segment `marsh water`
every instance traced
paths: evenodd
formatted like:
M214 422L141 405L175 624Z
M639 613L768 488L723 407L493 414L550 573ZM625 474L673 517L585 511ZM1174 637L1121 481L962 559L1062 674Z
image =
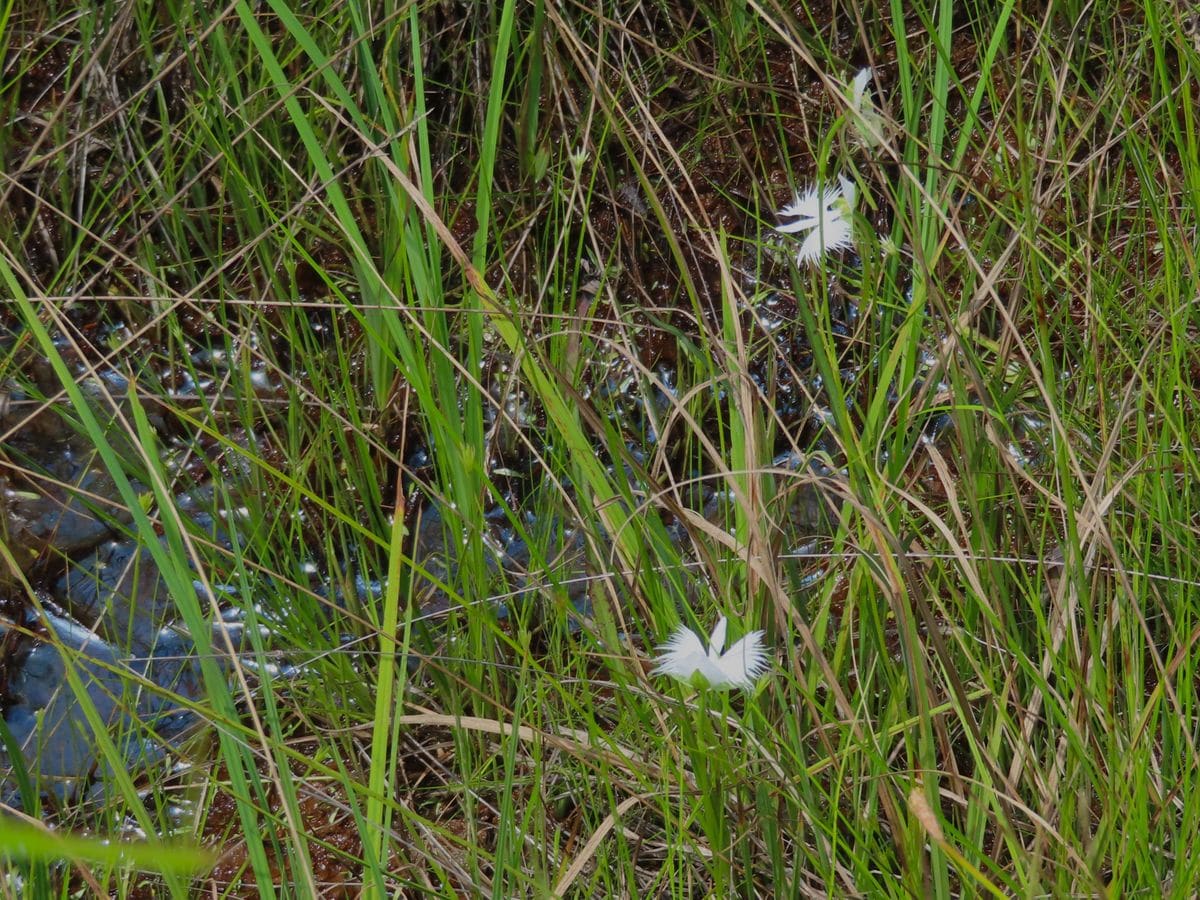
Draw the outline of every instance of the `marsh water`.
M104 789L112 780L92 723L103 722L128 770L161 764L188 737L204 729L202 680L193 645L150 549L130 533L131 518L113 479L66 407L43 402L55 393L44 358L33 355L21 375L5 385L3 521L9 554L21 571L9 583L0 621L0 701L6 746L0 757L0 801L20 806L22 784L60 803ZM521 496L511 493L485 513L486 562L511 589L491 604L500 619L513 603L527 604L551 589L569 601L553 614L572 616L574 628L587 620L593 581L613 575L596 569L580 534L564 521L540 521ZM799 584L821 578L821 543L838 521L838 493L823 488L823 479L837 478L837 448L821 440L819 429L806 454L783 448L772 462L773 471L806 474L804 489L791 491L786 511L787 539L778 547L783 563L803 570ZM182 485L173 502L197 537L227 548L238 523L236 472L218 492L203 468L186 462L207 453L203 438L161 418L153 420ZM656 450L655 424L670 406L675 373L663 363L650 390L630 373L610 371L592 389L639 443L630 443L626 460L611 467L612 476L628 479L635 493L653 490L636 463ZM433 629L457 601L445 591L454 554L446 549L456 528L414 480L410 487L412 535L406 547L406 565L416 574L419 620ZM784 300L769 293L756 313L760 328L772 337L771 355L783 353L801 382L771 386L781 415L817 425L831 418L804 336ZM81 365L76 373L86 399L112 428L113 442L132 454L110 401L129 387L118 370ZM244 603L234 587L210 586L221 614L213 616L214 646L239 651L244 645ZM273 607L268 583L256 604L255 624L282 674L303 667L307 648L279 644L269 623L286 610ZM335 582L329 573L345 570L348 561L322 559L314 546L310 588L334 607L345 604L345 579ZM731 496L713 479L699 478L688 497L690 507L712 522L724 522ZM1041 457L1044 425L1034 415L1014 423L1013 455L1023 465L1036 465ZM527 540L551 534L558 549L553 571L538 571ZM954 425L945 413L921 420L921 440L937 443ZM359 575L351 580L358 604L380 597L382 584ZM198 347L191 362L215 380L222 365L219 355ZM420 447L409 457L409 476L432 466L432 450ZM685 547L688 533L669 513L663 523L674 541ZM194 367L177 391L202 390ZM210 603L206 581L194 582L201 603ZM936 367L932 351L923 362L926 375ZM258 377L257 387L268 394L273 387ZM857 373L847 369L842 380L852 384Z

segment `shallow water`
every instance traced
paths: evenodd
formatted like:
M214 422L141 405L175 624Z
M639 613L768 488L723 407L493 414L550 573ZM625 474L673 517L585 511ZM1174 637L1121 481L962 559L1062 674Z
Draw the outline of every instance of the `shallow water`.
M30 398L15 384L9 394L20 401L4 410L10 476L2 496L10 549L38 591L40 606L24 601L18 585L10 585L0 621L0 712L39 790L63 802L105 782L105 768L81 698L71 689L66 673L72 667L95 714L115 738L122 764L131 771L163 759L176 742L204 724L185 704L202 698L199 670L190 641L180 629L175 605L148 549L121 531L131 518L120 510L115 484L87 445L53 411L22 418L19 411ZM787 372L765 358L748 373L760 393L773 399L775 416L787 439L770 465L783 500L781 558L803 566L791 583L803 589L816 583L824 570L808 562L837 522L841 495L826 486L840 478L837 444L828 440L825 425L834 418L794 313L794 302L770 291L756 312L773 350L790 361ZM483 545L485 565L507 592L491 601L497 618L552 594L567 603L554 605L576 631L590 617L593 583L610 574L594 568L581 531L565 521L535 515L536 467L519 457L518 429L536 427L537 415L523 391L496 383L491 392L502 400L508 416L489 421L505 445L496 456L526 486L485 511ZM609 464L610 476L626 479L635 498L655 495L662 487L645 482L647 465L665 449L659 430L671 413L679 377L672 363L660 362L649 381L634 368L608 370L588 392L626 440L625 461ZM421 621L437 621L460 601L442 585L453 584L457 513L419 496L419 515L412 520L411 556ZM217 544L227 545L240 516L221 514L211 483L193 481L176 496L176 507ZM723 528L736 499L712 473L691 471L676 494L683 505ZM1045 460L1046 422L1027 412L1012 421L1010 456L1018 466L1038 466ZM355 575L352 599L331 581L313 590L335 608L380 598L383 585ZM945 410L921 418L919 440L940 445L962 420ZM839 375L851 413L866 358L850 356ZM0 801L18 803L10 759L0 750ZM691 535L682 520L664 512L665 531L680 548L690 547ZM237 596L229 589L223 603L233 617L214 626L238 637ZM432 469L434 449L418 448L408 458L410 473ZM303 648L275 647L282 654L279 672L303 663ZM936 356L928 351L921 357L914 393L936 369ZM256 617L272 639L271 622L286 611L256 608ZM226 362L217 354L198 354L194 360L220 369ZM790 446L798 426L811 448L807 453ZM84 379L85 395L98 401L101 386ZM312 571L335 571L341 563L317 560ZM496 364L495 379L509 379L507 367ZM845 317L852 324L860 314L850 303ZM728 403L722 388L714 393L715 404ZM550 570L539 570L538 560L552 558ZM227 489L240 475L235 465Z
M176 606L148 548L119 532L129 516L112 513L119 508L116 486L78 439L31 440L29 430L14 440L26 469L43 475L8 490L6 509L12 553L29 561L29 573L40 589L41 607L19 601L17 586L10 587L9 616L0 621L0 712L39 790L63 802L106 782L106 766L88 722L88 704L113 737L124 767L133 771L164 758L176 741L203 724L185 703L202 699L201 682L191 643L179 628ZM588 616L595 573L588 559L582 532L562 522L543 521L514 501L517 522L498 504L486 511L483 545L487 567L510 587L507 595L494 601L495 615L504 619L514 603L525 605L550 590L566 600L575 631ZM436 620L458 602L441 585L454 582L450 568L458 549L445 543L457 530L432 503L417 517L411 551L423 618ZM217 543L227 543L228 516L213 515L214 493L201 483L178 495L175 504ZM670 401L660 389L652 413L643 412L630 385L604 388L624 392L622 409L643 439L640 446L630 446L633 461L640 466L657 439L649 423L664 413ZM789 515L798 531L825 530L828 511L817 490L794 490ZM692 507L714 522L726 515L731 497L704 479L691 492ZM15 804L20 802L7 750L0 753L0 801ZM790 452L774 461L779 470L829 474L825 465ZM537 571L529 538L553 545L553 571ZM356 604L382 595L383 585L358 576L354 584ZM316 592L340 607L348 601L338 587L318 585ZM676 520L667 530L681 544L688 536ZM68 670L77 673L82 697L69 685ZM636 483L638 472L624 464L622 476ZM265 609L257 617L266 623L281 612ZM662 384L670 386L674 373L662 372ZM225 621L217 627L236 630L237 623Z

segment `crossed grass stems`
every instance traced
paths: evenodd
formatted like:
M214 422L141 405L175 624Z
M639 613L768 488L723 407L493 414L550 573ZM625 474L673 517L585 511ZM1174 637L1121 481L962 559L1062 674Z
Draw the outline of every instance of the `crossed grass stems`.
M36 224L13 223L7 258L40 318L85 345L62 311L70 304L106 302L129 326L113 344L80 355L128 371L145 403L164 398L129 355L151 335L167 368L194 368L182 318L199 315L233 361L206 395L174 399L172 414L210 439L247 474L225 501L269 497L232 553L206 545L171 513L167 489L142 534L175 536L167 572L190 585L193 565L258 596L264 574L293 593L277 645L306 650L299 678L277 683L266 668L210 683L219 765L200 752L188 777L162 783L197 798L200 820L218 787L234 793L248 879L267 889L281 860L300 894L321 889L312 859L327 850L382 893L395 877L416 889L595 894L790 889L796 893L1098 892L1196 883L1187 848L1196 821L1190 790L1195 547L1188 479L1196 474L1188 385L1195 202L1189 81L1163 78L1165 45L1188 67L1196 58L1168 10L1147 10L1146 32L1113 34L1059 9L1073 30L1002 4L999 18L956 24L943 7L856 18L859 43L884 56L891 133L876 163L861 164L876 209L890 210L896 263L862 246L864 314L852 339L877 369L853 416L838 395L845 344L830 338L835 299L822 275L803 274L793 290L812 305L805 327L825 387L839 474L823 483L845 511L819 563L829 574L799 591L772 535L771 436L790 432L746 375L756 354L776 352L741 321L753 306L709 207L702 142L761 104L770 40L792 53L791 84L773 82L765 127L742 142L747 181L767 185L770 166L828 166L857 159L828 126L843 110L831 99L851 68L823 43L821 23L735 4L717 11L730 36L676 23L671 42L644 17L624 25L542 9L531 21L512 6L466 41L465 81L426 84L462 103L457 139L479 134L458 209L434 174L456 135L421 105L418 80L389 95L383 65L354 67L389 32L422 43L438 27L415 6L354 24L354 5L333 7L327 21L361 37L329 43L327 65L299 55L277 70L266 64L318 26L281 17L281 37L239 44L255 22L235 3L227 16L180 26L212 53L161 52L157 30L125 6L98 41L191 73L195 106L162 118L151 82L78 129L80 95L104 54L83 65L4 184L5 197L29 196L82 238L36 271L13 250L35 239ZM690 521L694 555L661 539L655 503L572 455L599 439L621 461L623 438L554 385L586 382L587 361L619 359L647 395L660 375L637 352L659 326L691 339L690 380L670 413L674 430L735 498L723 527ZM572 637L562 615L497 624L474 516L503 493L477 461L492 458L482 412L489 404L554 483L576 488L536 494L538 516L586 531L603 614ZM440 449L426 489L444 509L457 504L467 539L451 589L463 598L419 681L388 661L407 651L418 614L394 576L381 603L348 609L344 623L369 650L341 642L301 573L316 531L323 555L384 576L402 540L393 483L415 420ZM638 652L668 633L685 598L704 623L724 609L770 629L779 665L759 695L730 701L674 693L641 677ZM597 224L603 211L629 206L629 180L609 168L601 132L620 147L683 298L679 308L616 286L636 252ZM107 138L107 118L151 125L108 147L139 191L73 192L67 179L28 178ZM695 89L695 135L683 145L666 135L671 119L642 99L674 64L714 76ZM512 414L477 373L499 344L513 361L512 381L547 410L535 430ZM1005 416L1025 407L1048 418L1051 436L1043 470L1014 465ZM552 185L524 215L492 186L499 149L516 142L516 167ZM105 810L61 810L62 822L100 828L134 811L151 834L162 827L133 785L116 785ZM951 450L912 443L912 421L939 407L957 416ZM348 848L309 827L300 800L320 800L360 840ZM804 141L783 124L780 96L806 93L810 70L826 106L805 107ZM765 224L783 198L762 187L754 199L729 194ZM311 269L329 296L307 302L296 295L296 268ZM973 36L976 56L967 68L931 50ZM504 45L512 51L506 76L468 91ZM1021 54L995 43L1006 17L1031 37ZM244 376L252 366L267 370L283 397L259 397ZM934 332L937 375L916 383L917 359ZM315 341L309 316L331 309L332 342ZM516 99L540 78L550 111ZM126 464L172 483L153 454ZM249 85L240 107L209 85ZM699 257L716 263L716 292L696 272ZM1087 78L1098 54L1122 77ZM728 392L725 410L701 402L716 384ZM447 226L435 230L400 176ZM133 875L91 871L127 893ZM592 105L574 107L573 78L588 86ZM263 436L260 446L231 438L231 424ZM971 190L984 158L993 172L985 191ZM421 761L397 787L406 754ZM823 173L789 171L791 186ZM705 415L720 423L706 447Z

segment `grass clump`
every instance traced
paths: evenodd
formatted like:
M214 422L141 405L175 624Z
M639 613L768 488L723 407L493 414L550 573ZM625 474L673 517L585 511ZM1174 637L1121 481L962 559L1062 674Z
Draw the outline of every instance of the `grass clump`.
M839 9L731 2L595 11L540 2L467 5L346 0L317 8L235 2L220 13L183 3L11 10L5 21L3 236L5 388L28 404L3 411L6 477L35 491L65 486L29 437L52 419L63 446L93 448L115 488L90 503L153 556L202 665L203 698L176 697L205 724L155 768L130 770L98 716L88 718L106 763L97 789L37 813L73 831L195 837L218 861L193 881L105 860L59 870L38 859L0 891L59 891L85 882L125 897L214 890L234 895L760 896L1187 895L1196 882L1194 517L1195 229L1200 196L1190 22L1172 7L868 4ZM772 666L751 691L720 695L650 676L656 647L680 624L705 635L723 614L734 638L763 629ZM800 265L774 214L807 185L835 185L843 174L855 247ZM52 542L7 556L6 635L80 554ZM871 117L853 105L853 78L870 67Z

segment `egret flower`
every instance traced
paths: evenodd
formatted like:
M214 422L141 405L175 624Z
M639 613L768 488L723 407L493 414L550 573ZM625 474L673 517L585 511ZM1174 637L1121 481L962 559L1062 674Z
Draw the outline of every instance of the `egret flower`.
M866 89L868 84L873 78L872 68L867 67L860 70L852 81L851 106L857 111L862 111L865 103L872 103Z
M710 637L707 652L699 635L682 625L674 631L668 641L658 648L662 655L650 674L671 676L681 681L697 683L702 680L708 688L719 690L729 690L734 688L751 689L769 665L768 655L762 641L764 631L755 631L747 634L722 653L726 637L727 619L721 615Z
M796 256L797 265L816 262L826 253L854 247L852 209L856 196L856 187L853 181L839 174L837 187L830 186L821 191L814 185L794 197L793 201L782 208L777 215L783 222L775 228L780 233L797 233L808 232Z
M883 117L873 101L867 86L873 77L873 69L863 67L855 76L850 85L849 104L854 126L863 144L869 148L882 144L884 123Z

